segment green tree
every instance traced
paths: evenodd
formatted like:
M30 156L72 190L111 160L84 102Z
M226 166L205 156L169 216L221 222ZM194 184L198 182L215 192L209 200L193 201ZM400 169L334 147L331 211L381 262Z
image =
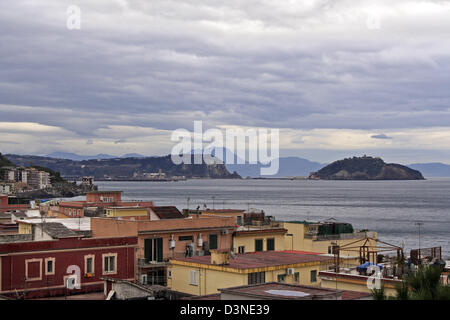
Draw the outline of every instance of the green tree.
M396 289L397 294L396 299L401 300L450 300L450 287L445 285L441 281L442 267L432 265L430 266L419 266L418 271L410 273L404 277L402 284L397 286Z

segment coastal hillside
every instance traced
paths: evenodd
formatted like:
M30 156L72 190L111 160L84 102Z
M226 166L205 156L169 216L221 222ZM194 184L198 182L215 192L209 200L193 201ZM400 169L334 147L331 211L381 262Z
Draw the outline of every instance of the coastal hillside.
M424 180L424 178L420 172L399 164L387 164L380 158L363 156L365 157L358 157L348 158L334 162L328 165L316 172L311 173L309 177L311 179L336 180Z
M226 179L241 178L237 173L230 173L223 164L208 165L204 163L200 164L183 164L177 165L173 163L170 156L138 158L139 157L103 159L95 159L79 161L65 159L26 155L19 155L9 154L5 157L17 165L27 165L31 164L46 167L61 173L61 176L71 178L79 178L85 176L92 176L97 180L143 180L144 173L156 173L160 171L164 173L168 178L172 177L181 176L188 178L203 178Z
M20 198L34 199L41 198L70 197L83 195L88 191L94 190L96 186L79 185L69 182L60 176L60 172L52 170L45 166L37 165L31 161L20 163L16 163L10 160L5 156L0 153L0 183L2 182L5 171L12 167L14 168L18 166L31 167L39 171L46 171L49 175L51 185L41 189L32 189L34 190L23 189L19 192L14 190L11 194L13 194Z
M426 177L450 177L450 165L442 163L417 163L408 165L408 166L413 169L418 170Z
M14 166L14 164L4 156L0 153L0 168L8 166Z

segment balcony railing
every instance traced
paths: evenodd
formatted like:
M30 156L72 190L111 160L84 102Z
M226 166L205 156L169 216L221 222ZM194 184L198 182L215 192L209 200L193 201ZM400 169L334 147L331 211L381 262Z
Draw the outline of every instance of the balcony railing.
M166 266L169 262L170 259L184 258L187 257L185 252L171 252L166 256L168 257L163 258L162 261L149 261L140 255L137 259L138 263L139 268L140 267L159 267ZM198 252L195 252L195 255L199 255ZM203 251L203 255L207 254Z
M369 232L359 232L349 233L333 234L325 235L309 234L305 234L305 238L314 240L315 241L337 240L354 239L370 237L373 238L375 237L375 232L367 231Z
M158 267L167 265L168 261L169 260L157 261L149 261L145 259L141 258L138 258L138 266L141 267L153 267L151 266Z

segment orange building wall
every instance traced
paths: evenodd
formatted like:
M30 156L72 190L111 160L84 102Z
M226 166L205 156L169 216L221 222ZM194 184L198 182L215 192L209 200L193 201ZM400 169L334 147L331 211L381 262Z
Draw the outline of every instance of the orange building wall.
M88 192L86 195L86 202L90 202L88 203L95 202L102 202L101 200L102 196L103 198L107 197L109 198L113 198L113 201L111 202L121 202L121 192Z
M218 249L230 249L232 245L232 233L234 229L235 222L233 217L202 217L200 218L172 219L167 219L152 221L147 220L143 221L120 220L109 218L91 218L91 224L92 236L95 237L137 236L138 236L138 257L144 258L144 243L146 238L163 238L163 245L164 259L184 256L186 245L191 241L179 241L178 236L193 236L196 250L201 248L197 246L198 234L202 235L203 242L208 241L209 234L218 234ZM176 242L174 251L169 249L169 242L173 234ZM227 228L228 233L223 235L220 231ZM144 235L138 233L146 231Z

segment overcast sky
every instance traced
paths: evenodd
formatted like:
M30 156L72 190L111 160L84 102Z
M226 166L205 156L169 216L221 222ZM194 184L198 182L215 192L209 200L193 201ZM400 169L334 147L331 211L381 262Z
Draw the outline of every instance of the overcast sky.
M149 0L28 0L0 1L0 151L4 153L43 154L60 151L88 154L106 153L116 155L135 153L146 155L168 154L174 144L170 139L171 131L178 128L193 130L193 120L202 120L205 129L235 126L280 129L281 155L294 155L326 163L346 156L366 154L383 157L386 161L405 163L438 161L450 164L450 1L251 0ZM72 4L81 9L81 29L67 29L68 8Z

